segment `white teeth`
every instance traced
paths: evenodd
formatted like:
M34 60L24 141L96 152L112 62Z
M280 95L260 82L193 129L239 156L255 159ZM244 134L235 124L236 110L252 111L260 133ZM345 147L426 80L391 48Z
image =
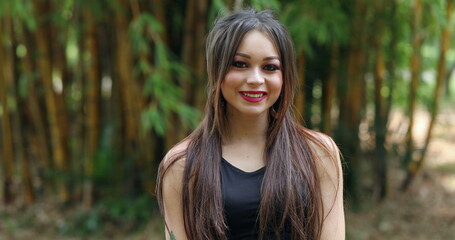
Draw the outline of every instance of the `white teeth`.
M242 94L248 97L257 98L261 97L265 94L263 93L257 94L243 93Z

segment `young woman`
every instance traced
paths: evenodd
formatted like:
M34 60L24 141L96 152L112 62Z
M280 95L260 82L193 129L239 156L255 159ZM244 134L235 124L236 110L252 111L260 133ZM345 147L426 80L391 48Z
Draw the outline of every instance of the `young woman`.
M193 133L170 150L161 164L158 178L157 197L166 225L166 239L189 240L234 240L279 239L305 240L309 239L338 240L345 239L342 180L342 173L338 149L330 137L298 125L294 120L292 106L297 77L293 44L285 28L267 11L243 10L217 20L207 39L208 97L203 121Z

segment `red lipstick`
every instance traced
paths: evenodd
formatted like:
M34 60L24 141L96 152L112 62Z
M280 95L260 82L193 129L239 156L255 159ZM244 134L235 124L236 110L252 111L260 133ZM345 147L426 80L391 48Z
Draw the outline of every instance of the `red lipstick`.
M244 99L249 102L256 103L261 101L266 98L267 94L265 91L240 91L240 96Z

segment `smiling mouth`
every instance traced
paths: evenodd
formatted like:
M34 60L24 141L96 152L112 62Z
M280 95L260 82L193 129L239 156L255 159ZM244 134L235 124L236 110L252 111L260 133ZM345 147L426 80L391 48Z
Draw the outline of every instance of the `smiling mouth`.
M267 92L263 91L241 91L240 94L241 97L245 100L252 103L256 103L260 102L266 98L267 94Z
M259 98L264 96L266 94L264 93L257 93L255 94L242 92L243 95L248 97L255 98Z

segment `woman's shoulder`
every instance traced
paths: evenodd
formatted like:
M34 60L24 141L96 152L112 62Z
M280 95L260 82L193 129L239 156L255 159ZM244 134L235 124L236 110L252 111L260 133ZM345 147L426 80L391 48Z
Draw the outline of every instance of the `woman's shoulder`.
M332 179L337 179L341 172L341 163L340 152L336 144L333 139L329 136L323 133L317 131L311 130L307 131L309 141L308 141L311 149L315 157L315 162L321 177L328 177Z
M304 132L305 132L304 137L306 137L307 141L312 149L312 151L313 149L316 153L325 155L328 154L339 154L339 151L337 146L333 139L328 135L324 133L309 129L305 129Z
M181 195L182 181L184 175L185 163L185 155L189 142L190 141L184 140L171 148L167 153L160 164L158 178L158 191L162 193L164 197L164 200L171 199L175 197L180 198Z
M165 168L172 168L176 170L175 168L184 170L183 169L185 164L185 154L187 150L190 140L186 139L182 141L173 146L166 154L162 161L162 166Z
M310 141L311 148L315 157L315 163L319 180L322 203L321 209L323 216L323 225L321 231L321 239L344 239L345 231L343 196L343 176L340 152L336 144L331 137L323 133L311 131L309 133L313 141Z

